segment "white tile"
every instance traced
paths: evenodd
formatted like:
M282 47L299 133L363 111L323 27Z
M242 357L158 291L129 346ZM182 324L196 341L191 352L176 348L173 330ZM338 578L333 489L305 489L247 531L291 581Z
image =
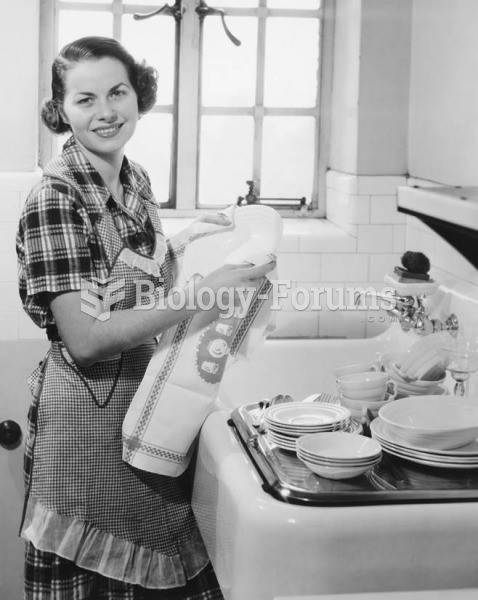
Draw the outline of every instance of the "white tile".
M395 195L376 195L370 197L371 207L370 222L373 224L406 224L406 215L397 211L397 199Z
M20 297L18 291L18 286L16 282L0 282L0 310L3 312L12 312L16 311L21 312L22 308Z
M389 225L357 225L357 251L360 253L366 252L373 253L391 253L393 249L393 226Z
M277 255L277 263L278 275L280 279L286 279L292 281L304 280L305 281L312 281L319 280L321 276L320 269L320 254L312 253L281 253Z
M402 186L406 184L406 177L402 176L359 176L358 181L358 194L383 195L392 195L396 194L398 186Z
M18 322L19 312L10 312L1 310L0 313L0 340L5 341L10 341L18 339L19 330L18 326Z
M0 252L6 252L10 251L15 248L15 242L16 234L18 226L18 222L14 221L0 221Z
M318 334L318 313L314 311L307 312L289 311L283 311L276 314L276 328L271 336L272 337L316 338Z
M11 191L0 191L0 221L13 221L18 222L20 214L20 196L19 192Z
M17 265L17 256L13 247L10 251L6 252L0 252L0 281L5 282L17 282L18 278Z
M42 173L39 168L36 172L6 172L0 173L0 191L16 191L14 192L28 191L41 179Z
M352 174L339 172L340 171L328 170L326 176L326 187L329 188L350 194L356 194L358 191L358 177Z
M322 254L322 267L321 271L323 279L333 281L360 281L366 279L368 275L369 256L365 254L345 254Z
M278 253L295 252L299 252L299 245L300 235L297 233L288 232L285 230L283 234L277 251Z
M46 335L45 330L40 328L34 324L30 317L23 312L18 315L18 335L19 339L37 339L46 340Z
M406 225L401 225L395 224L397 225L393 225L393 240L392 249L394 253L401 253L405 252L406 248Z
M401 262L400 261L401 254L370 254L369 277L370 280L383 280L386 274L392 273L395 266L400 266Z
M347 222L351 224L366 224L370 223L370 195L350 195L348 199Z

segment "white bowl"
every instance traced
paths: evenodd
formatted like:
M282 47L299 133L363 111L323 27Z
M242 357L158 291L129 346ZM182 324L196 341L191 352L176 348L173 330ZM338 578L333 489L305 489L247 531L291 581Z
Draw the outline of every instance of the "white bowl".
M257 262L255 258L275 253L279 245L282 234L282 220L278 212L273 208L262 205L249 205L242 207L236 208L232 214L233 226L218 227L199 238L191 241L186 248L183 261L183 272L187 281L198 275L204 276L226 264L239 264L245 262Z
M365 458L371 458L380 455L381 451L381 447L376 441L366 437L339 431L337 432L330 432L310 434L299 437L296 442L298 452L303 451L317 457L329 459L341 459L345 461L362 460Z
M336 379L344 375L351 374L366 372L375 371L379 369L377 365L373 363L367 363L357 363L349 365L344 366L336 369L333 372L336 378Z
M360 476L372 468L376 464L381 461L379 457L376 462L367 465L351 466L326 466L307 461L299 457L300 460L314 473L324 478L335 480L348 479Z
M367 372L345 374L337 378L336 382L340 392L351 397L361 398L374 396L379 397L382 393L384 396L389 379L389 374L381 371L365 371Z
M380 418L392 429L397 438L404 443L432 449L439 449L444 450L456 448L467 444L478 437L478 404L460 396L434 395L424 395L399 399L380 408L379 413Z
M352 417L359 418L362 416L367 409L371 411L373 416L376 417L380 409L386 404L395 400L396 396L393 394L387 394L383 400L379 401L352 399L342 395L340 397L342 403L351 413Z

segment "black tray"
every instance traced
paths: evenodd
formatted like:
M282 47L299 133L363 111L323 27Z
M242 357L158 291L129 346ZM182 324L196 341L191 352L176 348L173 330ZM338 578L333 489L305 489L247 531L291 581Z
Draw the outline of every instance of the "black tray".
M382 461L366 473L358 477L345 480L331 480L323 478L313 473L296 457L295 453L283 450L268 440L267 436L255 427L256 420L254 415L259 409L259 403L251 403L236 409L232 412L229 424L233 429L244 448L251 458L263 481L263 489L277 499L289 503L314 506L321 505L346 505L369 504L472 501L478 500L478 469L449 469L425 466L391 456L384 451Z

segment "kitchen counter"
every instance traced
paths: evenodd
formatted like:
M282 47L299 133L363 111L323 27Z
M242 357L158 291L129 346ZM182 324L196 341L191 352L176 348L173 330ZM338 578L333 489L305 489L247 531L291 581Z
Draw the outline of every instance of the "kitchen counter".
M211 415L204 424L200 440L193 499L193 507L226 600L271 600L285 596L302 598L316 594L323 600L330 594L350 594L367 593L371 598L384 598L383 592L478 587L478 502L464 502L342 506L301 506L279 501L262 490L262 480L227 422L228 412L220 411Z

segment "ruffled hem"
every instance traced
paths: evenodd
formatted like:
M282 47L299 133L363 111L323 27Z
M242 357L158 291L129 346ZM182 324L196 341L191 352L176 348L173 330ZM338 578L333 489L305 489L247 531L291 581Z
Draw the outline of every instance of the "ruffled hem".
M198 529L194 530L177 555L168 556L154 550L137 545L97 529L86 522L52 512L34 500L30 498L28 504L21 535L25 540L29 541L39 550L53 553L73 562L82 568L96 572L106 577L152 589L164 589L184 586L188 580L196 576L209 562L206 550Z

